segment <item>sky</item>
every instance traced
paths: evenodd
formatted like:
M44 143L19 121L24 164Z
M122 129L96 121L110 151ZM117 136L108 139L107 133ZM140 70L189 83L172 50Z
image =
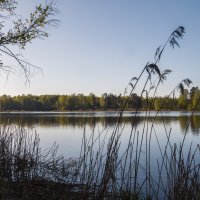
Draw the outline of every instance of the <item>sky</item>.
M0 95L6 94L12 96L16 95L29 94L37 95L46 94L63 94L82 93L87 95L90 93L100 95L106 92L116 94L122 93L132 77L137 77L147 62L153 62L156 48L160 45L164 44L171 32L179 26L184 26L186 31L183 40L179 41L180 48L171 49L167 47L159 64L161 71L167 68L173 70L165 83L158 89L158 95L167 95L183 78L190 78L193 82L193 86L200 86L200 66L199 62L200 54L200 0L167 0L169 1L160 0L56 0L56 6L60 13L54 17L60 20L59 25L55 28L48 28L49 37L44 40L36 40L29 44L24 51L20 51L26 60L41 68L31 79L29 84L25 84L25 77L18 71L14 74L10 74L7 78L2 70L0 73ZM25 16L30 12L34 10L35 3L46 1L20 0L17 10L18 14ZM2 57L4 59L11 63L13 62L7 58ZM139 85L135 92L142 90Z

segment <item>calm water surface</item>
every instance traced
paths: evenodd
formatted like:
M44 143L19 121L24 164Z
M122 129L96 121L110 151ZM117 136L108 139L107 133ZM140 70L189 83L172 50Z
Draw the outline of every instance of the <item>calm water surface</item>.
M79 158L83 135L85 135L88 142L92 133L94 140L98 138L95 143L94 149L99 147L98 145L105 141L104 151L106 152L106 145L108 142L109 136L113 133L117 120L118 112L38 112L11 112L9 113L0 113L0 125L11 124L22 126L31 131L34 130L39 134L41 147L43 151L47 150L55 141L58 146L59 144L58 154L62 154L67 158L74 157ZM156 112L147 113L143 112L136 116L136 112L125 112L119 127L120 140L119 157L121 157L127 148L128 142L132 131L131 143L134 144L132 149L133 155L131 158L135 159L136 145L137 138L140 144L142 140L141 149L140 166L145 166L145 152L148 147L145 143L150 141L150 158L151 173L156 181L158 179L158 170L157 162L162 162L160 148L163 153L168 140L166 135L170 135L170 144L180 144L186 134L184 146L184 153L185 157L192 143L192 150L200 143L200 111L193 114L189 112L161 112L155 119ZM138 183L142 184L145 179L145 174L141 167L138 173ZM163 170L162 175L163 184L166 184L166 172ZM199 162L199 156L198 154L194 161ZM141 191L145 192L145 184ZM149 116L147 123L145 115ZM162 199L162 193L160 194L160 199ZM169 146L168 149L170 153Z
M67 157L78 157L80 152L82 138L84 130L88 139L92 132L97 136L101 132L101 138L105 137L105 141L108 141L109 136L112 132L117 121L117 112L19 112L5 112L0 114L0 124L3 125L7 123L17 125L21 125L31 130L33 127L39 135L41 140L41 148L44 150L50 147L55 141L59 146L59 154L62 154ZM190 112L163 112L155 119L154 117L157 112L152 112L148 114L150 117L147 125L150 129L152 123L154 123L155 132L152 134L151 143L154 148L152 148L152 154L155 158L158 153L158 144L156 138L157 136L161 147L164 147L166 143L166 132L171 134L170 142L179 144L182 140L184 135L187 131L186 142L186 147L189 147L192 141L194 146L200 142L200 113L196 112L192 117ZM125 112L123 116L122 123L120 124L121 138L121 144L120 151L122 152L126 149L132 127L137 132L141 138L145 121L146 112L141 112L135 119L135 112ZM145 135L151 134L145 131Z

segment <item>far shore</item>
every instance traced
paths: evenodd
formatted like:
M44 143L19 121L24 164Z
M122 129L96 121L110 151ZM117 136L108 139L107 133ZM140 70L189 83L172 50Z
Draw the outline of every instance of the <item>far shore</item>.
M64 110L66 111L60 110L52 110L48 111L38 110L31 111L33 110L12 110L0 111L0 114L19 114L17 113L26 114L31 114L31 113L35 114L46 113L44 114L50 113L48 114L54 113L52 114L61 113L93 113L97 112L102 113L100 112L115 113L120 112L120 110L114 110L108 109L110 110ZM187 113L195 112L199 112L198 110L194 111L190 110L162 110L162 112L189 112ZM147 112L146 110L139 110L141 111L133 110L126 110L122 112L128 112L126 113L133 112ZM148 112L157 112L159 110L148 110Z

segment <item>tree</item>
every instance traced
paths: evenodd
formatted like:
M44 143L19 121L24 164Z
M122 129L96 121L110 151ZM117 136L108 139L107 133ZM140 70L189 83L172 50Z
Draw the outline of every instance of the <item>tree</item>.
M90 93L88 97L89 108L91 109L95 109L99 108L99 104L98 99L95 95L96 94Z
M154 106L155 110L159 110L163 108L161 107L162 105L162 99L160 98L155 98L154 102Z
M133 93L130 97L128 104L128 107L132 109L140 109L142 105L141 99L142 98L136 95L138 94Z
M178 99L178 103L179 109L187 109L188 104L189 106L188 94L188 90L186 89L184 89L182 95L181 93Z
M200 110L200 90L198 89L197 89L194 94L194 96L192 100L192 105L195 110Z
M105 93L101 95L100 100L100 105L101 109L106 109L107 107L107 100L106 102L107 97L107 93Z
M192 100L193 99L196 92L197 91L199 90L198 87L192 87L190 90L190 100Z
M60 97L59 95L58 102L58 109L63 110L68 110L69 104L69 99L67 95L61 95Z
M53 2L46 3L45 5L38 5L28 18L24 18L17 14L16 9L19 3L15 0L0 0L0 57L1 55L0 62L0 69L4 71L9 73L14 71L13 66L8 66L4 63L3 56L8 56L15 61L15 67L19 66L19 68L24 74L27 81L31 80L30 79L31 73L31 69L36 67L25 60L19 52L19 51L24 50L27 44L32 42L35 39L43 39L49 36L46 30L46 26L55 26L58 22L58 20L52 18L57 12L54 6Z

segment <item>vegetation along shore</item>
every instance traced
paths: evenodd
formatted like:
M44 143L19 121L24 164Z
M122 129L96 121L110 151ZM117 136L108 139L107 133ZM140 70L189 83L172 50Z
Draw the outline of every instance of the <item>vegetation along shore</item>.
M147 98L137 94L133 93L130 97L122 95L109 94L105 93L100 96L96 96L95 94L91 93L88 95L81 94L61 95L42 95L38 96L34 95L20 95L12 97L8 95L4 95L0 96L0 111L64 111L99 110L120 110L122 102L128 100L125 110L134 110L138 109L145 110L158 110L162 107L163 110L200 110L200 106L195 106L200 96L200 90L196 87L192 87L190 90L184 89L183 93L178 94L178 97L148 97L148 104L147 102Z

